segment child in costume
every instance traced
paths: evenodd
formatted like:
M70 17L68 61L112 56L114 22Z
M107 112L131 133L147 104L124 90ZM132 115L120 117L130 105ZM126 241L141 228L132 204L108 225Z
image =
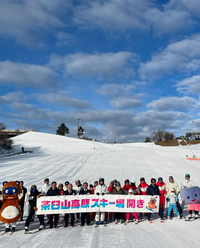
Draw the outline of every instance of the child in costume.
M170 213L172 209L174 210L177 215L177 217L181 218L180 217L180 215L176 205L176 203L178 199L178 197L174 188L172 188L170 193L171 194L167 195L167 200L169 204L169 206L167 216L169 218Z

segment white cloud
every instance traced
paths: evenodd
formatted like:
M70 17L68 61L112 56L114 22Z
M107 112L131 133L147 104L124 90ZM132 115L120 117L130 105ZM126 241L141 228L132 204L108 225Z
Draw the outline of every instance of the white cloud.
M197 71L200 67L200 35L196 35L189 38L187 38L169 45L162 51L153 55L151 60L146 63L141 63L139 70L140 75L142 79L151 78L161 77L162 75L171 73L176 70L181 71Z
M177 90L182 93L187 94L189 93L196 94L200 95L200 75L196 75L194 76L193 76L189 78L187 78L181 81L176 84Z
M165 5L157 5L151 0L122 0L124 1L116 0L103 0L99 1L96 0L92 1L84 1L82 4L75 8L74 20L75 24L83 25L88 28L94 27L99 27L105 30L123 31L127 29L141 29L150 31L152 27L156 32L163 33L168 33L189 27L193 24L190 13L187 11L177 8L177 6L172 5L170 9L165 9Z
M83 100L75 98L72 98L61 94L49 93L47 94L40 94L36 95L36 96L39 101L46 102L53 104L59 105L62 106L67 106L75 108L85 109L92 108L92 106L90 102Z
M146 85L146 82L142 81L133 81L129 84L104 84L99 87L96 91L98 93L102 95L108 96L114 98L121 96L134 96L135 98L136 94L134 94L134 92L137 88L142 87ZM140 93L136 96L140 97L144 96L144 93Z
M44 34L54 31L65 26L65 24L58 19L50 10L47 6L51 6L53 1L49 0L49 4L43 0L32 1L26 0L11 0L3 1L5 0L0 0L0 35L6 37L10 37L15 38L18 43L22 43L28 46L44 46L43 40ZM54 1L58 3L61 1Z
M99 80L105 78L112 79L118 77L130 78L134 75L134 71L131 64L135 61L135 54L130 52L119 52L115 53L111 52L109 53L94 53L96 54L79 53L68 55L63 57L56 54L52 54L49 61L48 66L57 70L62 69L67 75L70 74L75 76L84 77L89 77L96 76Z
M147 104L147 107L153 108L153 109L161 111L172 110L176 111L177 110L181 110L196 109L200 107L200 102L190 97L185 96L183 97L163 97L157 100L152 101L151 103Z
M73 44L75 44L76 40L76 37L70 34L60 31L61 32L59 32L55 35L57 38L56 46L63 46Z
M15 91L17 92L10 92L4 95L0 96L0 104L5 104L13 102L24 102L28 99L28 95L27 97L23 92L19 91Z
M52 69L47 67L48 66L36 65L30 64L16 63L9 61L3 61L5 62L0 61L0 85L14 85L18 87L32 87L41 88L52 87L56 85L57 85L57 80L58 74L53 71Z
M117 98L113 100L110 101L111 104L114 108L119 109L132 108L141 107L142 105L142 101L138 99L130 98L126 98L121 97Z

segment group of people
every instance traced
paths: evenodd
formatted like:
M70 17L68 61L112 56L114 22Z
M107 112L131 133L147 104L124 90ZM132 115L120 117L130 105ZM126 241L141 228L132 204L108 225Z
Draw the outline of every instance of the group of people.
M186 187L192 187L196 185L190 179L190 175L186 173L185 178L179 189L178 185L174 180L173 176L169 176L169 182L165 184L162 177L158 177L158 181L154 178L151 179L150 185L147 184L144 177L140 178L140 184L136 187L136 181L125 179L124 184L122 188L119 181L115 179L111 181L109 186L107 187L104 182L104 178L100 178L99 181L95 181L93 185L86 182L81 184L80 180L75 181L75 187L67 180L64 185L63 183L57 184L54 180L50 185L48 177L45 179L43 187L39 191L36 185L32 185L29 191L24 187L24 182L20 181L21 192L23 193L23 197L20 203L20 207L22 214L21 220L23 220L24 206L25 202L29 202L28 211L28 216L25 222L25 232L28 232L29 225L34 218L37 210L36 203L38 197L46 196L75 195L93 194L100 195L108 194L125 195L160 195L160 200L159 211L160 219L163 220L163 213L165 209L165 202L167 201L169 205L167 213L167 218L172 218L173 211L177 214L178 218L182 218L182 212L184 207L184 203L183 199L180 205L178 198L179 191ZM104 212L88 213L86 212L81 214L77 213L66 214L63 216L64 222L64 227L68 227L69 223L69 216L71 220L70 224L73 228L75 221L79 221L81 217L81 227L85 224L90 225L94 222L98 225L110 221L114 218L115 223L122 223L129 224L128 223L132 213L110 213ZM46 216L48 220L46 224L50 224L50 228L57 227L57 224L60 217L58 214L51 214ZM151 213L142 213L139 214L134 211L133 215L135 219L135 224L138 224L139 218L143 218L145 214L150 222L151 219ZM37 215L40 223L39 230L43 229L45 226L43 215ZM195 217L198 218L198 213L195 212Z

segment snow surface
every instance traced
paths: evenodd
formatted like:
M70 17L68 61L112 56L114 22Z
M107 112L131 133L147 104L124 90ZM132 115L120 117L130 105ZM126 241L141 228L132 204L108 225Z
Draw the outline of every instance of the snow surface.
M135 179L138 186L140 177L145 177L147 184L153 176L157 179L161 175L167 184L170 175L174 176L175 180L179 185L184 180L184 176L187 172L191 175L191 179L198 185L200 185L200 161L186 161L186 155L193 156L189 147L162 147L151 144L140 143L128 144L105 144L95 142L95 146L96 150L94 150L94 142L74 139L55 135L35 132L31 132L13 138L15 151L20 151L22 146L27 150L33 150L33 153L14 156L0 159L0 183L6 180L23 180L28 190L32 184L36 184L38 188L42 187L44 178L49 177L51 181L56 181L59 183L63 183L67 180L73 183L78 179L92 184L101 177L105 177L105 182L108 187L110 180L117 179L123 184L125 179ZM24 228L24 222L19 222L17 230L12 236L8 235L0 236L0 247L8 247L23 248L28 247L32 248L47 247L79 247L84 248L93 247L127 247L189 247L200 247L200 219L189 223L179 219L166 220L162 225L155 214L155 220L153 224L149 224L147 220L135 225L132 221L126 226L120 224L116 225L113 223L96 228L93 226L80 227L78 223L74 228L70 227L66 228L51 229L47 229L35 234L25 235L23 230ZM200 145L195 145L190 147L196 156L200 157ZM38 227L39 221L30 224L30 230ZM0 227L0 231L4 230L4 226L1 222ZM24 214L27 215L27 206ZM61 222L58 227L62 227ZM186 216L186 209L184 212Z

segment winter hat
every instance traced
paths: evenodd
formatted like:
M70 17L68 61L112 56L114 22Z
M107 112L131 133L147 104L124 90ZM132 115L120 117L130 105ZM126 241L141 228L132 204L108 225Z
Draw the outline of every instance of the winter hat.
M67 181L66 180L65 185L68 185L69 183L69 181Z
M163 180L162 176L161 178L160 176L158 179L159 182L159 180Z
M99 183L102 182L104 183L104 178L100 178L99 181Z
M156 179L155 178L151 178L151 183L156 183Z
M115 179L114 178L113 183L117 183L117 180Z
M127 191L130 193L133 193L133 190L131 188Z
M124 184L129 183L129 179L126 179L124 182Z
M190 178L190 176L191 175L187 174L184 176Z
M134 180L129 181L132 183L130 184L135 184L137 182Z
M75 182L77 185L77 183L81 184L80 180L76 180Z
M57 186L60 187L60 186L63 187L63 184L61 183Z
M44 182L47 181L49 182L49 178L46 178L44 181Z
M139 181L145 181L145 178L143 177L139 179L141 180Z
M94 184L97 183L98 185L98 181L95 181Z
M173 177L173 176L169 176L169 180L174 178Z
M35 192L34 191L38 188L37 187L36 185L32 185L31 187L31 191Z
M121 186L120 182L117 182L116 187L120 187Z

